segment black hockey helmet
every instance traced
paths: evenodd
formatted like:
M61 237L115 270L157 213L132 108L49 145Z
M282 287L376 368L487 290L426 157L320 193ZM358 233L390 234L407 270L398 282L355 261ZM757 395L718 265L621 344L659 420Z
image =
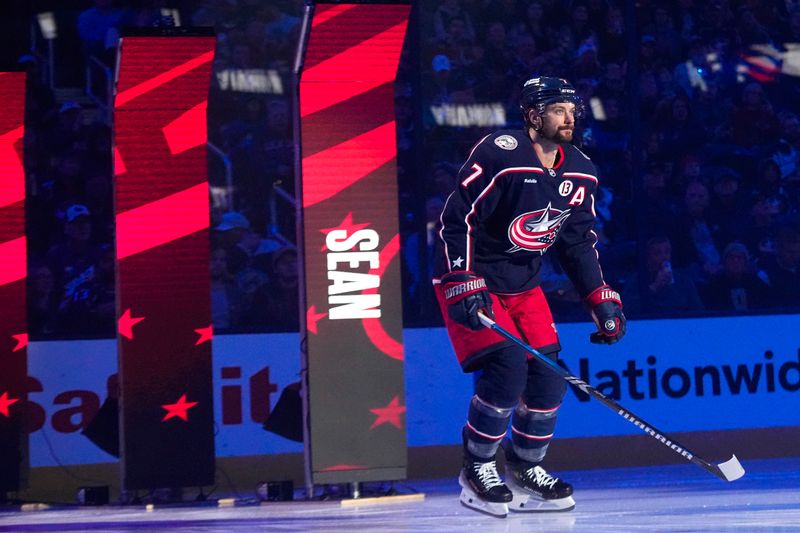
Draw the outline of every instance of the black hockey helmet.
M527 123L529 109L536 109L539 114L543 114L547 105L559 102L572 102L575 106L575 118L582 118L584 111L584 105L582 99L578 96L574 87L566 80L562 78L542 76L530 79L524 83L520 101L520 107Z

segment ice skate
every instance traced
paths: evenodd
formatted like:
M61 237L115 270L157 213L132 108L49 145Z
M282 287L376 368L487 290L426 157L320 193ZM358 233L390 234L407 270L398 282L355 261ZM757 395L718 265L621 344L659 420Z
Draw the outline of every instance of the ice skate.
M509 507L512 511L527 512L566 511L574 508L575 502L572 496L573 489L571 485L562 480L547 473L542 467L528 463L521 462L517 463L508 463L506 469L508 485L514 495Z
M464 506L498 517L506 517L509 511L508 502L512 501L512 493L499 477L495 461L480 462L470 458L465 458L463 468L459 476L459 483L462 488L460 500Z

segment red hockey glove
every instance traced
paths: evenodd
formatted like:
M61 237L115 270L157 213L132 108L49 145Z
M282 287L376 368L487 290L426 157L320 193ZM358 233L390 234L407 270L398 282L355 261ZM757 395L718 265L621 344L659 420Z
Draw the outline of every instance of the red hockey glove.
M490 318L494 319L490 295L486 287L485 279L472 272L466 271L453 271L442 276L441 281L445 301L448 305L448 314L452 320L473 330L480 330L483 326L478 317L478 311L483 311Z
M591 310L591 315L599 330L590 334L590 342L597 344L613 344L622 339L626 331L626 320L622 310L622 305L619 294L608 286L604 285L593 291L584 299Z

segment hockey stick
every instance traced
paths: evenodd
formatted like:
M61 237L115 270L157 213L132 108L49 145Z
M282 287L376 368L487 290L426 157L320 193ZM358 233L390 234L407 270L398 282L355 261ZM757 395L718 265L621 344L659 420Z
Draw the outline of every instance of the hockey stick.
M587 383L572 375L553 360L545 356L497 324L480 311L478 315L482 324L497 332L504 337L518 345L531 354L539 361L545 364L569 383L585 393L590 395L661 443L686 459L726 481L733 481L742 477L746 473L734 454L730 460L717 464L711 463L697 456L691 451L613 400L604 395Z

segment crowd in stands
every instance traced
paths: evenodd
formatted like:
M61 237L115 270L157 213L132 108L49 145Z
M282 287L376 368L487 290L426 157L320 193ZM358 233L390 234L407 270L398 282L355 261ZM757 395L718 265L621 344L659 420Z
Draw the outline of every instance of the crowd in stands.
M422 4L424 109L444 103L459 105L498 102L506 109L507 127L522 127L518 101L521 83L539 74L569 78L586 103L587 115L578 125L575 142L598 164L601 186L596 199L600 253L607 281L622 290L626 312L632 316L684 316L688 314L787 311L800 307L800 91L791 44L800 38L800 6L778 0L637 2L635 13L626 12L628 2L608 0L554 1L448 0ZM473 144L494 128L441 126L429 116L423 122L428 204L440 205L454 185L459 168ZM548 263L542 276L557 319L586 320L579 297L557 264ZM430 213L412 240L435 244L436 219ZM424 312L430 297L420 282L417 302L411 294L412 317ZM421 247L417 251L432 259L432 252ZM425 280L427 272L419 269L418 279ZM425 263L413 257L410 264Z
M213 322L218 331L292 331L298 329L297 280L294 205L287 196L275 196L276 186L293 195L294 190L291 103L293 91L291 64L298 35L302 3L291 1L251 1L75 0L51 5L59 37L55 42L54 84L49 83L45 49L35 50L19 59L29 74L25 148L28 185L29 299L29 327L33 339L111 337L115 335L114 221L111 149L112 130L100 103L84 97L64 101L53 87L81 87L87 63L98 60L113 70L119 38L128 27L172 26L214 27L217 41L213 72L231 71L268 80L251 88L226 86L215 74L209 93L209 139L227 159L209 151L209 180L211 188L224 194L212 195L210 265ZM233 183L228 182L226 162L230 165Z
M633 11L623 0L444 0L415 2L407 52L402 56L396 95L405 318L407 326L440 324L429 281L439 213L472 144L498 127L522 127L518 103L522 81L537 75L556 75L573 81L588 110L576 133L577 144L599 165L601 187L596 198L598 244L607 281L621 290L630 317L797 310L800 305L800 96L798 58L790 44L800 42L800 6L779 0L640 0ZM184 26L214 26L218 41L209 100L209 139L228 159L209 154L210 185L227 193L213 199L210 268L215 328L222 331L289 331L298 329L297 254L294 243L294 172L292 59L299 34L302 0L168 1L164 0L70 0L53 8L66 36L76 36L70 53L68 40L58 44L56 80L80 80L89 55L113 65L116 43L124 26L166 25L177 15ZM114 336L114 230L110 125L85 102L59 99L42 75L42 54L30 54L20 59L30 73L25 162L28 175L29 304L32 336L43 338ZM558 265L548 262L542 276L557 319L587 319L579 297ZM457 125L437 123L432 106L494 104L504 111L504 125ZM224 72L256 73L270 81L259 90L226 87Z

